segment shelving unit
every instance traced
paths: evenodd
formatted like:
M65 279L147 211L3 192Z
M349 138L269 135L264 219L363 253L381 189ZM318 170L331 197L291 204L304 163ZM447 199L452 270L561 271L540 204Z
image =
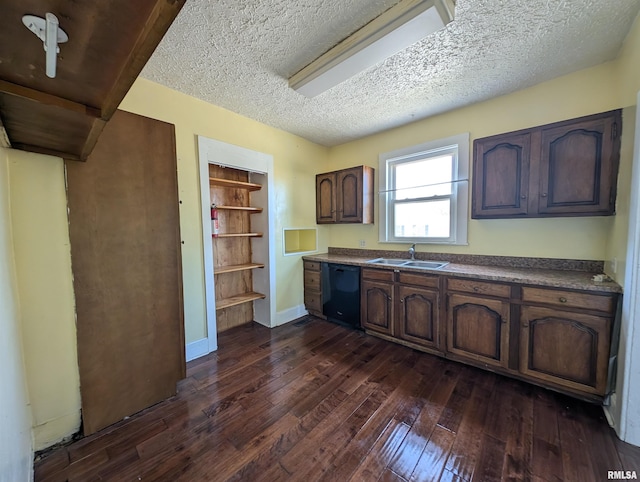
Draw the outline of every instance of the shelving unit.
M267 295L254 291L252 270L259 268L264 268L264 264L254 263L252 259L252 239L264 237L262 232L256 232L251 229L251 216L264 212L261 206L252 206L250 193L261 190L262 185L248 181L248 172L238 169L209 165L210 202L218 209L220 233L213 237L214 277L217 328L218 332L253 321L254 315L253 301L264 299Z

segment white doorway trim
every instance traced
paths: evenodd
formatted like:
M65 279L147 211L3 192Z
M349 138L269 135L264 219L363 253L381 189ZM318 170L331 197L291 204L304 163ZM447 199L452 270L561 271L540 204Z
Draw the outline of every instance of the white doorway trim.
M612 406L609 413L614 419L614 428L622 440L632 444L640 446L640 329L638 325L640 321L640 167L640 107L640 91L637 96L636 119L631 185L631 194L629 214L629 225L621 325L620 332L620 353L617 380L617 392L612 399Z
M198 135L198 143L204 261L205 294L207 325L208 353L217 350L217 341L213 251L210 212L209 163L249 171L249 182L263 184L263 189L252 193L252 200L264 208L262 213L252 215L252 223L258 231L264 232L265 236L251 240L254 261L265 265L264 269L258 270L254 273L254 286L256 290L266 295L265 299L254 301L255 321L268 327L274 327L276 322L275 303L275 249L274 230L275 220L273 215L274 197L274 167L273 156Z

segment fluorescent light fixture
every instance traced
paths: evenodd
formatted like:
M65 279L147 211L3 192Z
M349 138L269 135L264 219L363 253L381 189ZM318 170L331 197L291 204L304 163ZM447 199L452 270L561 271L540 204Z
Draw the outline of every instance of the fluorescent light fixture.
M451 22L454 16L454 0L403 0L342 41L289 79L289 87L308 97L314 97L338 84L401 51Z
M56 74L56 69L57 55L60 51L58 44L63 43L68 41L68 36L63 30L59 28L59 23L57 18L54 14L47 12L45 18L38 17L31 15L23 15L22 20L24 25L43 41L43 46L46 53L46 75L51 78L55 78Z

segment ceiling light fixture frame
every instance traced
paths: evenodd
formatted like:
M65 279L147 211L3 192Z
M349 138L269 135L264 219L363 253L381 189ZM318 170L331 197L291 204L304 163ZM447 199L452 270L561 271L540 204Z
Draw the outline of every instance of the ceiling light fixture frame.
M291 88L308 97L314 97L326 91L360 72L364 71L391 56L403 50L453 21L455 5L454 0L403 0L379 16L329 50L290 78L288 83Z

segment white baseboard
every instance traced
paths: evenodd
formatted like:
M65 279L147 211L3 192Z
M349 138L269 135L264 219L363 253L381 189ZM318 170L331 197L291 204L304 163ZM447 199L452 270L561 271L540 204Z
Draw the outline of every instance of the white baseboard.
M186 344L186 361L188 362L190 361L208 354L209 352L208 347L208 339L203 337L202 339Z
M305 308L303 304L302 304L277 313L276 314L276 322L274 326L279 326L289 322L297 319L308 314L308 312Z

